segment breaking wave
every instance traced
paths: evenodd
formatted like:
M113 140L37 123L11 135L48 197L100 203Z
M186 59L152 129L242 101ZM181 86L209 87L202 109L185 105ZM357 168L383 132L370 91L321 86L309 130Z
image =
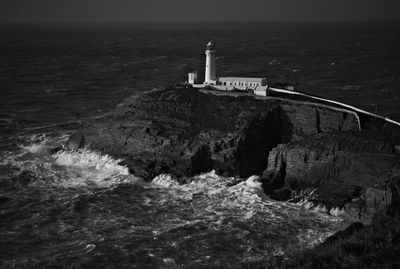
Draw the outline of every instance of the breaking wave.
M329 215L306 204L296 204L271 200L264 194L260 180L256 175L246 178L227 177L219 176L213 171L192 177L190 183L182 185L172 175L162 174L156 177L150 182L144 182L130 174L127 167L120 164L120 160L86 149L75 151L60 151L54 154L50 154L51 149L65 141L66 136L53 137L44 135L32 137L29 143L20 146L18 151L8 152L0 165L1 170L5 168L14 175L10 178L11 191L18 189L21 193L18 199L26 199L23 201L39 200L29 204L30 209L23 212L34 222L51 217L52 212L59 212L54 220L74 218L74 230L77 235L66 230L58 230L52 239L52 246L60 252L64 251L58 240L60 236L76 238L67 241L73 244L79 243L77 255L89 251L97 253L103 243L102 238L115 241L119 249L129 245L134 257L146 257L142 264L139 260L138 267L148 264L156 266L191 264L206 267L229 267L234 264L258 262L272 256L279 256L300 249L308 248L322 241L344 226L341 216ZM59 224L44 222L38 231L43 234ZM40 212L40 215L28 215L30 211ZM37 190L44 194L36 199ZM85 223L80 222L81 216L86 216ZM15 221L15 226L19 224L23 219ZM233 256L227 257L226 250Z
M129 176L129 172L126 166L119 165L120 160L116 160L108 155L104 155L85 149L76 152L62 151L53 155L55 168L63 168L68 179L62 182L62 186L73 186L86 185L90 186L105 187L121 183L129 183L134 177Z
M49 185L63 187L77 187L81 186L94 187L105 187L117 184L135 182L136 178L130 175L127 167L119 164L120 160L113 159L111 156L102 154L85 149L73 152L71 151L59 151L51 156L51 150L58 145L60 145L66 140L68 136L60 136L54 139L43 135L39 136L33 136L29 139L32 141L26 145L21 145L19 150L3 153L3 160L0 165L4 169L12 170L13 178L17 180L20 175L29 175L37 180L28 182L31 185Z
M161 191L157 207L169 207L173 206L183 211L188 210L184 208L190 205L191 221L175 219L175 221L166 223L152 232L156 235L160 236L185 227L203 225L214 231L225 232L234 235L229 244L243 244L243 239L250 248L241 258L246 261L258 261L267 255L282 255L287 252L310 247L323 241L341 227L343 219L339 216L329 215L319 210L310 210L304 205L275 201L268 198L263 192L259 178L255 176L244 179L218 176L213 171L193 177L191 184L179 185L175 179L169 175L160 175L153 179L151 186Z

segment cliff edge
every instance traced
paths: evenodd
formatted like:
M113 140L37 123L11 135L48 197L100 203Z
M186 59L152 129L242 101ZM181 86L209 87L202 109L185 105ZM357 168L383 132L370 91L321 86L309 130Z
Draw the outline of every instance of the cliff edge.
M353 113L313 104L298 104L288 101L254 99L250 96L218 96L211 94L205 94L193 89L180 90L173 89L157 90L134 96L126 100L113 111L102 118L86 123L81 131L84 137L86 146L123 159L125 164L130 168L131 173L148 180L161 173L170 173L182 179L189 176L214 169L220 174L224 175L245 177L255 174L261 175L267 167L269 152L279 144L297 141L314 134L327 132L359 130L359 118Z
M146 180L150 180L161 173L173 174L182 183L189 181L191 176L214 169L219 174L226 176L237 176L242 178L254 175L260 175L266 192L276 199L287 200L309 191L313 193L312 199L317 203L322 203L330 207L341 207L366 193L367 189L383 183L398 171L399 157L396 147L400 140L400 127L381 122L356 113L352 111L316 103L277 98L257 98L247 95L206 93L195 89L181 89L171 88L162 90L155 90L135 95L126 100L113 111L101 118L87 122L75 135L76 141L70 140L70 149L85 146L122 159L131 173Z

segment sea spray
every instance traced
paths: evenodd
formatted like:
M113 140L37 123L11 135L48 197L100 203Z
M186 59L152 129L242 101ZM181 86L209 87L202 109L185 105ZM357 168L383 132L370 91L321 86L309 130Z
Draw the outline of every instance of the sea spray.
M60 151L52 155L50 153L54 146L62 144L67 139L66 135L51 137L44 135L33 135L29 137L29 143L26 143L13 151L6 152L2 152L2 160L0 164L2 168L9 170L12 177L18 179L19 177L28 175L37 180L29 181L29 185L48 185L54 187L104 187L111 186L116 184L136 182L137 178L129 174L128 167L119 164L120 160L113 159L111 156L85 149L77 151Z
M156 187L165 188L170 188L174 186L178 186L179 184L178 182L173 179L171 175L165 174L160 174L152 180L152 184Z
M100 172L103 172L104 175L112 175L116 174L123 175L129 175L128 168L125 166L119 165L120 160L116 160L108 155L104 155L85 149L74 152L64 151L57 153L53 156L57 165L69 167L77 167L83 169L87 168L90 169L94 169Z
M170 175L161 175L153 179L151 186L160 190L165 195L160 195L157 202L159 207L175 205L185 212L185 207L190 206L191 221L176 219L168 224L164 224L155 230L154 234L158 236L188 227L195 226L203 226L216 232L234 234L235 238L231 238L231 243L247 239L255 245L263 244L263 252L269 255L282 255L288 251L294 250L299 247L306 248L314 245L333 233L336 229L331 227L341 227L342 218L329 215L318 210L314 211L306 209L304 205L299 205L286 202L278 202L270 199L264 194L259 178L255 176L244 179L240 179L232 177L221 177L213 171L192 177L192 183L181 185ZM255 253L261 253L258 248L253 248L248 255L242 255L242 260L249 261L259 259L263 256ZM257 238L257 234L264 238Z
M91 151L87 149L83 149L78 151L62 151L57 153L52 156L55 160L54 165L64 169L64 171L68 180L63 181L62 186L70 186L89 185L93 186L104 187L119 183L129 183L133 176L129 177L129 171L127 167L119 164L120 160L116 160L108 155L103 155L99 153Z
M67 255L79 264L83 257L106 257L119 260L121 264L126 263L128 254L130 266L137 267L165 265L174 261L176 266L187 265L194 267L222 267L233 264L257 262L272 256L279 256L299 248L306 248L322 240L342 227L340 218L306 210L303 206L269 199L263 192L259 178L255 176L246 179L220 176L213 171L192 177L190 183L181 185L174 176L163 174L156 177L149 183L141 181L128 173L127 168L111 157L85 149L73 152L63 151L53 155L39 153L26 147L23 151L24 158L16 157L14 165L19 165L24 169L37 172L37 184L31 183L31 188L16 190L18 194L13 201L27 205L17 210L28 216L8 220L9 226L18 227L26 223L36 225L31 237L37 241L45 237L47 246L52 249L52 255ZM17 251L24 229L14 228L16 233L6 235L16 244L9 247ZM40 256L41 252L34 249L29 253L22 255L21 259L39 259L46 264L52 261ZM7 209L3 213L11 216L12 212ZM36 215L29 212L41 212ZM45 169L43 163L47 164Z
M302 206L308 210L315 212L319 212L337 217L341 217L345 214L345 210L344 208L336 207L326 207L326 206L322 204L318 204L310 200L311 195L308 197L303 197L300 201L295 204L297 204ZM313 194L314 192L310 193Z
M119 164L119 160L87 149L76 151L61 151L52 155L46 153L52 141L44 139L19 148L18 154L10 155L8 164L20 167L20 171L30 171L36 173L35 179L29 183L33 192L35 187L45 187L45 198L41 198L30 210L35 211L36 206L51 206L56 201L53 208L49 212L58 212L61 224L44 224L38 231L38 236L58 225L69 228L68 219L84 217L84 222L72 229L73 235L66 229L52 231L57 236L51 239L53 248L61 254L64 250L57 240L60 236L71 237L71 244L76 244L76 255L99 254L104 246L104 240L113 240L120 250L128 247L134 257L148 257L146 264L165 264L164 260L173 260L177 266L184 264L208 266L223 266L232 261L236 263L259 261L271 256L282 255L298 248L307 248L321 241L342 227L341 218L307 210L302 205L273 201L264 194L260 180L256 175L246 179L220 176L213 171L192 177L190 183L181 185L174 176L163 174L156 177L149 183L143 182L128 173L127 167ZM48 211L41 209L41 216L31 218L34 223L45 217ZM226 257L226 249L233 253L233 257ZM144 265L138 260L138 267ZM50 202L42 203L43 199Z

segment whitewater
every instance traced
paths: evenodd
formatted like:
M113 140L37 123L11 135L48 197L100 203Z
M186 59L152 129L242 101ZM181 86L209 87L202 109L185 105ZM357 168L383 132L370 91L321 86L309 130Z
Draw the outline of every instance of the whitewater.
M27 143L19 146L18 150L3 153L0 168L9 172L9 180L2 179L2 190L0 196L1 209L0 216L3 228L0 235L6 251L2 255L3 265L7 267L44 267L62 263L64 267L97 265L104 266L111 263L115 266L154 267L182 266L186 268L199 267L238 267L259 262L266 262L270 259L311 247L323 241L330 235L345 226L342 217L327 214L325 210L311 210L307 204L295 204L271 200L264 194L258 176L252 176L246 179L219 176L213 171L192 177L191 183L180 185L171 175L161 174L148 183L130 174L128 169L110 156L84 149L75 152L63 151L50 155L49 150L68 139L66 135L51 137L44 135L37 135L29 138Z

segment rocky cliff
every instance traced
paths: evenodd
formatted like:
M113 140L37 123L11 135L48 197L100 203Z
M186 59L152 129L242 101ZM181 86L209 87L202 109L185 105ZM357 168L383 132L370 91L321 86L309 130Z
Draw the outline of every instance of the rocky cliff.
M395 145L399 144L400 128L392 124L350 111L321 104L277 98L260 98L244 94L215 93L193 89L170 89L156 90L132 96L121 104L113 111L101 118L86 123L70 140L69 147L73 149L84 145L122 159L129 168L131 173L148 181L161 173L170 173L184 183L193 175L213 169L220 175L246 177L255 174L261 176L265 191L276 199L291 199L297 194L313 191L312 200L330 206L342 206L365 194L367 189L383 182L398 171L399 157Z
M81 132L87 146L123 159L133 174L148 180L161 173L172 173L183 181L189 176L214 169L220 174L246 177L255 174L261 174L267 168L269 151L279 144L299 140L313 134L336 131L360 130L360 121L355 113L309 103L300 103L271 99L261 100L248 96L220 96L204 93L194 89L169 89L148 92L128 98L112 112L100 119L86 123Z
M263 174L265 189L276 196L284 190L299 191L307 189L317 189L313 197L323 204L342 207L353 199L359 197L368 188L384 182L397 173L400 158L395 152L394 145L375 132L366 131L338 132L316 134L295 142L279 145L270 152L267 167Z

